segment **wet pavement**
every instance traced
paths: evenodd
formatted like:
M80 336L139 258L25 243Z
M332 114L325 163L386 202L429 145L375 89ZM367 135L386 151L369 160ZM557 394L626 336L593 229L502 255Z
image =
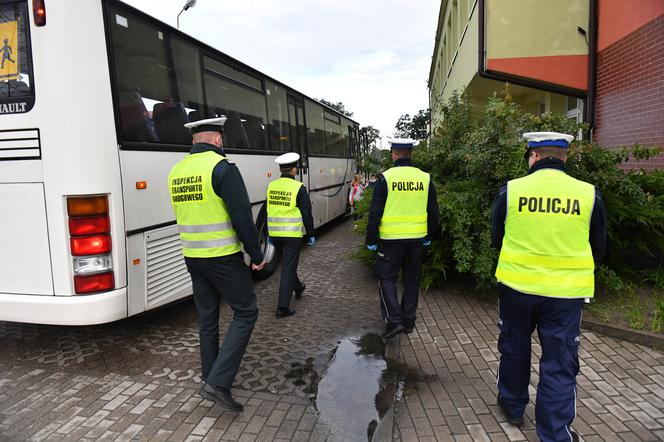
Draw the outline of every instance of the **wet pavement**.
M224 411L198 396L199 368L197 328L193 303L188 301L124 321L95 327L54 327L0 322L0 441L43 440L308 440L312 441L423 440L535 440L533 404L526 409L526 423L522 430L509 426L495 405L496 341L496 304L477 300L459 289L436 290L422 296L416 332L383 342L378 335L382 330L373 273L350 256L362 239L352 233L352 224L343 222L322 233L316 247L303 249L299 277L308 285L302 300L292 301L297 315L279 320L275 319L278 277L256 283L260 316L233 391L246 410L241 415ZM581 352L578 415L575 426L585 440L664 440L664 355L654 350L584 331ZM222 331L228 322L229 309L222 308ZM537 376L535 364L530 390L533 400ZM536 356L540 350L536 342L533 349Z
M380 378L386 366L384 346L376 334L382 328L370 270L350 258L360 238L352 234L351 223L340 223L322 233L316 247L303 249L300 264L300 278L308 285L302 299L290 304L298 311L294 316L278 320L273 316L277 301L278 277L255 283L260 315L234 386L234 392L247 409L239 416L223 412L197 396L196 390L200 384L197 323L193 302L186 301L151 313L106 325L90 327L60 327L0 322L0 440L48 439L52 440L89 438L154 440L215 439L270 440L274 439L331 440L366 440L377 428L393 397L385 388L388 378ZM221 314L223 332L228 322L229 308L223 307ZM350 412L352 425L342 424L345 412ZM382 398L377 410L376 397Z

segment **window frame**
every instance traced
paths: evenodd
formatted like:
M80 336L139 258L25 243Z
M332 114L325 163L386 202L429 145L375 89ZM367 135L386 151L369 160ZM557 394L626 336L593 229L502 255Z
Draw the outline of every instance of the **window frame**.
M37 90L34 72L34 55L32 47L31 34L31 11L28 5L28 2L24 0L0 0L0 6L12 5L16 4L23 9L25 25L26 52L29 58L29 70L31 94L22 97L12 98L6 98L0 97L0 104L6 105L11 104L25 102L26 104L25 110L18 112L14 112L2 114L0 115L7 115L22 114L30 112L33 108L35 103Z
M207 111L207 103L205 86L203 79L205 70L202 57L206 56L239 70L244 73L261 81L266 117L266 124L270 124L269 113L266 91L266 79L284 88L288 94L300 97L304 100L310 100L336 115L343 116L338 112L301 93L285 84L265 74L182 32L137 9L118 0L102 0L104 21L104 30L106 43L116 130L116 140L120 150L135 151L186 152L191 151L191 145L185 145L142 141L142 142L123 140L119 111L116 64L114 55L111 28L114 11L134 16L155 26L170 38L175 37L197 48L199 52L199 72L202 84L202 92L204 99L203 108ZM275 155L283 151L273 150L269 129L266 131L268 150L225 147L224 150L228 153L250 155ZM256 88L214 71L208 70L211 74L220 76L225 80L233 82L252 91L257 92ZM310 155L308 141L305 139L306 147L308 156L321 157L346 158L321 154ZM308 131L307 119L305 111L305 126ZM355 124L360 125L355 121L346 117Z

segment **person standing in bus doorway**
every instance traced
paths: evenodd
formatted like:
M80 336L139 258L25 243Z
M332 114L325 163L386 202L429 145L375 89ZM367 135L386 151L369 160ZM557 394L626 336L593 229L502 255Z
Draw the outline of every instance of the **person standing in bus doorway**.
M306 230L307 245L312 246L316 243L312 212L309 196L303 183L294 179L298 172L297 164L300 158L299 154L292 152L276 157L275 161L280 167L281 177L268 185L267 192L267 211L268 233L275 246L282 251L282 263L278 302L276 313L276 318L281 318L293 315L296 311L289 307L292 295L294 291L296 299L300 299L306 287L300 280L297 274L297 270L302 239Z
M421 277L423 248L430 246L432 238L437 231L440 217L435 189L428 174L413 166L410 160L414 142L409 140L397 139L391 141L391 153L394 166L379 176L374 189L369 214L366 237L367 249L378 252L374 271L378 281L381 312L386 325L383 338L388 339L402 332L411 333L415 325ZM397 277L403 269L404 290L402 300L400 304L397 289Z
M584 301L594 296L594 266L603 257L606 245L606 215L600 192L591 184L574 179L566 174L565 165L569 143L575 138L571 135L552 132L532 132L523 134L528 143L525 155L529 166L528 176L510 181L501 188L494 202L492 213L492 243L500 252L496 274L499 296L499 328L498 349L501 354L498 375L498 404L512 425L522 426L524 410L530 398L528 393L531 367L531 334L537 328L542 349L535 412L537 433L541 441L578 441L579 437L570 427L576 413L576 377L579 371L580 322Z
M225 158L222 143L222 127L227 117L218 117L185 124L192 132L193 144L190 154L173 167L169 175L170 195L180 233L184 257L193 285L193 296L198 315L203 385L199 392L202 397L232 411L241 412L244 407L231 396L231 388L253 330L258 314L250 271L243 260L242 245L251 258L251 269L260 270L264 263L245 185L237 167ZM219 345L219 318L222 297L234 312L221 349Z

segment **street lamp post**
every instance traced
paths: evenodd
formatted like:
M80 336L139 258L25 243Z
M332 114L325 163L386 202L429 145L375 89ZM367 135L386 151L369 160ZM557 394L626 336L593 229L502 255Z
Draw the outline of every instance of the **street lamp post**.
M177 27L179 30L179 18L182 13L192 7L195 6L197 0L187 0L186 4L184 6L180 12L177 16Z

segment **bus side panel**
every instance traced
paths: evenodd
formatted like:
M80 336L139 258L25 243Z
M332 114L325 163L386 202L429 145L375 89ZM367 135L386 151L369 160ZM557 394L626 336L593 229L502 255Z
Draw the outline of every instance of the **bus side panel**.
M192 294L191 280L184 261L181 248L177 226L173 225L129 236L127 242L127 247L129 259L128 278L128 303L129 315L135 314L176 301Z
M127 231L140 230L174 221L174 215L170 202L168 179L168 175L172 166L188 154L175 152L121 151L120 156L125 206L125 218ZM236 164L241 173L256 215L260 207L260 203L264 202L266 189L269 182L281 176L278 167L273 160L278 156L228 154L228 161ZM136 183L140 181L144 181L148 183L145 189L137 190Z
M122 173L124 201L125 205L125 223L127 232L142 229L174 221L174 214L170 202L168 179L168 175L172 166L186 156L186 153L172 152L120 151L120 161ZM137 189L136 182L145 181L147 185L145 189Z
M129 235L127 239L128 310L130 316L180 299L192 293L190 279L183 259L177 226L173 225L160 226L174 222L174 214L170 203L168 175L172 166L188 154L175 152L121 151L120 156L122 174L126 228ZM279 176L278 168L274 161L275 156L244 155L229 154L229 160L236 163L244 179L252 206L252 211L255 219L262 205L268 183ZM143 189L137 189L136 182L144 182L148 185Z
M273 161L283 152L277 152L274 156L262 155L239 155L229 154L227 159L236 164L241 173L248 192L250 201L253 203L265 202L267 187L270 182L280 177L279 166ZM260 204L254 205L260 208Z
M48 19L47 26L31 28L36 93L34 109L26 115L32 123L26 126L40 129L43 171L55 290L55 295L70 295L74 294L72 260L70 249L66 197L81 195L108 195L110 208L113 266L116 290L126 285L126 258L124 244L124 218L116 134L101 1L70 0L66 2L50 2L47 11Z
M354 160L343 158L309 157L310 194L314 216L314 222L317 227L345 213L348 196L348 184L352 179L355 169Z
M47 295L53 295L53 283L50 259L43 183L17 183L15 184L0 184L0 205L3 209L0 219L0 244L2 244L0 256L0 292L20 294Z

